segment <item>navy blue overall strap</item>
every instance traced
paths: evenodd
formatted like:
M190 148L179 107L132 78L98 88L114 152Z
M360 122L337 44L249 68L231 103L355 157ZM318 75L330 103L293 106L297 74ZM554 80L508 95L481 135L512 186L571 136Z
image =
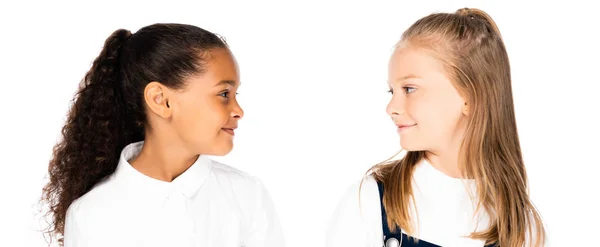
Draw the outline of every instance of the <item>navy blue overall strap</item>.
M383 183L377 181L378 184L380 201L382 222L383 238L384 247L399 247L397 246L406 247L440 247L440 246L421 240L415 242L414 238L409 239L407 235L402 233L400 228L398 226L394 232L390 231L387 220L387 216L383 202L383 194L384 190Z
M416 243L413 238L409 240L407 235L402 233L400 228L396 226L396 231L392 232L390 230L387 221L387 216L383 202L383 194L384 190L383 183L379 181L377 181L379 192L381 212L382 221L383 239L384 247L394 247L398 246L405 247L442 247L419 239ZM495 245L487 245L483 247L498 247ZM396 242L397 244L393 243Z

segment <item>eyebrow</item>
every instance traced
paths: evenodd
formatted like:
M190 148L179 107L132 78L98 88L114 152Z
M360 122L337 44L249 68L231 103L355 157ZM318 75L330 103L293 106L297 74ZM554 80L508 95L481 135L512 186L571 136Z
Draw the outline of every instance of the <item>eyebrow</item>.
M220 81L217 85L216 83L216 86L220 86L226 84L230 85L234 87L238 84L236 81L232 80L224 80Z
M422 78L413 74L410 74L402 77L397 78L396 81L400 81L410 79L420 79Z

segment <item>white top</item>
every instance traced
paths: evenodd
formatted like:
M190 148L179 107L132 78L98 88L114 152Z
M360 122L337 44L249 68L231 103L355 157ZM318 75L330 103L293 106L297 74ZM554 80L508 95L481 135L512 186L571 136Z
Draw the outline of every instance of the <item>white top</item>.
M417 165L413 174L413 191L415 199L411 204L411 208L416 207L419 216L417 225L417 217L413 209L411 213L412 226L418 231L412 236L437 245L448 247L484 247L484 240L474 240L463 236L467 236L476 229L482 230L489 225L489 218L482 208L476 217L473 217L476 204L471 201L466 187L471 185L475 194L475 185L473 180L463 180L450 177L433 167L424 160ZM374 246L379 247L383 246L383 235L379 192L376 180L371 176L367 176L363 181L359 204L359 182L350 187L339 203L327 230L326 247L369 247ZM478 226L475 219L479 219Z
M193 165L170 183L148 177L134 169L128 162L141 151L144 142L132 143L123 149L116 171L106 180L72 203L68 210L65 225L64 241L65 247L104 247L108 246L147 247L153 246L202 247L214 246L223 247L278 247L285 246L278 218L269 194L258 179L238 170L212 160L202 154Z

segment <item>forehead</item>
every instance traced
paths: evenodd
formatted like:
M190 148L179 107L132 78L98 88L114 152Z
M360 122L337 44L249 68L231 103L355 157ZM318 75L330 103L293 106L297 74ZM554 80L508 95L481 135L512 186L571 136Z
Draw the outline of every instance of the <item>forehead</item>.
M211 49L205 57L207 59L205 65L205 73L207 76L218 77L236 77L234 78L226 78L229 79L233 79L237 80L239 76L239 69L235 58L229 49L223 48Z
M437 75L444 74L443 66L441 62L423 50L404 46L399 46L392 55L389 62L389 70L390 82L399 78L410 76L414 76L424 78L431 77Z
M218 49L214 49L201 55L203 60L202 64L204 68L204 73L197 75L193 75L187 78L186 88L196 88L199 90L203 90L217 86L230 84L230 83L223 84L224 81L228 81L235 82L233 84L239 84L239 72L236 60L230 51L224 48L220 48Z

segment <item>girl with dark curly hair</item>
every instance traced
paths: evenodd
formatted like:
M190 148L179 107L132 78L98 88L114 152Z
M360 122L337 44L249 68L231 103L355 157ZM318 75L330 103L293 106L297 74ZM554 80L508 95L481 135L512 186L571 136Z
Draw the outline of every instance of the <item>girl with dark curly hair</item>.
M195 26L182 24L154 24L141 29L134 34L124 29L116 30L106 41L103 49L82 81L62 130L62 138L54 148L53 158L49 165L49 183L44 187L42 200L49 208L48 214L54 219L46 233L65 247L120 246L284 246L278 218L269 195L259 179L233 168L210 159L207 155L222 156L232 151L234 132L244 114L235 97L240 83L236 60L225 42L215 34Z

